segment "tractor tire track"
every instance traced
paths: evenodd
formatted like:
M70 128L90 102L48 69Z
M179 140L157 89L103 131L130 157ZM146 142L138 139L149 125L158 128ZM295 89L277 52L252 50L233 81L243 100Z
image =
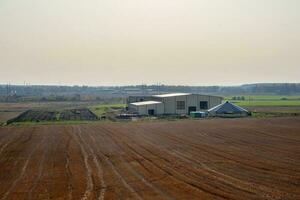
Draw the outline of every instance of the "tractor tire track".
M111 168L116 176L117 176L122 183L131 193L132 194L133 194L135 198L139 200L143 200L143 199L138 193L138 192L133 189L128 182L124 179L120 173L116 168L114 164L110 161L109 156L106 155L106 154L99 150L98 152L102 155L101 156L104 160ZM94 139L91 140L95 141L95 137Z
M216 175L217 171L213 171L206 165L197 161L193 160L192 164L196 164L198 163L201 167L202 169L206 169L206 171L210 172L207 177L213 178L210 176L212 176L219 180L223 182L224 186L226 185L227 187L232 188L232 186L235 190L239 190L243 192L254 195L255 193L251 190L246 189L242 187L241 188L242 183L238 184L234 184L235 181L241 181L239 180L234 178L230 178L226 175L221 173ZM269 185L261 185L260 188L255 188L258 193L258 191L261 193L268 191L273 190ZM185 143L181 140L178 138L172 137L168 135L164 136L176 142L177 142L182 145L186 144L187 142ZM164 155L167 153L157 153L159 154L154 154L164 160L168 163L170 162L169 160L164 158L160 156L160 154ZM187 159L180 156L175 153L176 154L171 154L174 156L180 158L184 160L188 160ZM189 154L194 155L188 150L186 150L186 153L191 153ZM150 141L152 140L150 139L145 137L145 140ZM247 188L251 188L248 183L244 183L250 187L245 187ZM204 170L201 174L202 177L204 173L205 175L205 171ZM191 147L197 146L196 145L192 143ZM174 152L181 153L175 150L171 150ZM152 152L151 151L145 148L148 152ZM225 178L223 177L226 177L230 179L228 180ZM187 177L187 173L182 173L185 174ZM189 176L192 178L193 180L193 176ZM223 192L227 192L224 189ZM198 176L197 174L194 175Z
M65 158L66 162L64 168L65 168L65 172L67 177L68 185L68 195L67 195L69 200L73 199L73 191L72 178L72 174L70 168L70 160L69 149L70 145L71 137L66 128L65 126L64 128L64 132L66 132L68 136L66 147L64 151Z
M204 175L200 176L194 172L185 170L183 171L182 172L183 168L179 167L181 166L176 167L177 164L171 162L167 159L172 155L167 152L160 152L159 147L157 153L153 153L155 152L151 151L157 149L155 148L151 149L151 150L145 147L138 144L137 140L136 142L133 142L133 144L137 144L142 151L145 151L166 163L162 168L159 166L162 170L166 172L170 175L178 180L198 189L206 192L212 195L221 197L221 198L225 199L230 198L215 192L210 191L206 186L213 187L212 185L206 185L205 187L199 186L197 181L194 184L192 180L196 180ZM152 142L154 142L154 143L150 143L151 139L152 138L145 137L145 135L141 136L144 138L143 140L146 145L147 142L148 146L155 146L155 142L157 141L153 140ZM213 186L216 188L220 191L224 192L230 195L228 192L220 188L221 187ZM242 189L236 188L234 188L250 194L251 192ZM160 156L162 155L166 155L169 154L168 158L167 158ZM232 186L227 185L227 186L232 187ZM129 143L127 145L131 146L129 144ZM206 177L209 178L209 176ZM190 181L185 181L188 180Z
M164 192L158 188L152 183L146 179L139 173L132 168L128 163L129 162L125 161L123 157L121 155L120 161L121 159L122 163L126 164L126 168L137 178L140 180L146 185L153 190L153 191L161 196L163 196L167 199L171 200L175 198L170 195L171 194L166 194L166 192ZM102 127L102 128L104 131L104 132L119 148L126 152L128 152L124 147L119 144L121 142L118 142L114 136L114 132L106 128ZM139 156L135 151L129 151L132 153ZM122 141L123 144L126 141ZM142 167L144 167L143 165ZM125 145L126 147L126 144Z
M80 141L79 142L78 128L73 126L73 131L76 132L72 134L74 139L77 143L80 148L84 161L84 163L86 170L86 190L81 199L83 200L87 200L90 196L92 194L94 185L92 177L92 170L90 164L89 166L88 157L89 157L85 149Z
M117 170L115 166L109 159L110 158L105 156L105 160L107 163L112 169L117 176L123 184L131 193L132 194L133 194L135 198L139 200L143 200L143 199L129 184L122 176L118 170Z
M31 151L26 159L26 160L22 168L21 167L21 171L19 175L13 182L9 189L5 192L3 196L0 200L4 200L7 199L8 195L14 190L16 186L23 177L25 173L28 166L30 160L32 156L39 147L39 146L45 142L46 138L44 137L40 143L34 147L35 148ZM31 139L31 136L30 137Z
M8 137L8 139L7 139L8 141L3 141L2 144L3 144L0 149L0 158L1 156L1 155L8 146L17 142L21 139L23 135L26 131L24 130L22 130L21 133L18 133L18 136L13 137L15 136Z
M97 156L94 151L93 148L90 147L83 138L82 136L82 132L79 126L78 129L78 134L81 140L86 147L89 151L90 152L92 157L93 157L93 161L97 169L97 174L100 180L101 186L100 194L99 194L97 199L99 200L103 200L105 195L106 187L107 187L105 183L103 173L103 169L101 165L100 166L99 161L97 157ZM88 133L87 132L86 136L90 136L92 134ZM93 138L92 138L93 140L95 139Z
M190 178L165 165L162 165L158 164L153 160L149 158L144 156L132 147L129 144L128 147L144 158L144 159L148 161L171 177L175 179L179 182L183 183L192 187L200 191L208 194L214 196L224 199L229 199L229 198L225 196L209 190L205 188L199 186ZM157 156L157 155L145 148L140 146L140 148L144 149L147 152L151 154L157 158L159 158L165 161L166 161L165 159Z
M44 169L44 165L46 158L48 154L49 148L49 142L51 141L47 141L43 146L43 154L41 160L40 159L38 166L39 164L38 169L38 174L33 183L31 187L28 192L28 199L32 199L32 194L38 185L39 182L43 174ZM52 134L51 137L53 138Z

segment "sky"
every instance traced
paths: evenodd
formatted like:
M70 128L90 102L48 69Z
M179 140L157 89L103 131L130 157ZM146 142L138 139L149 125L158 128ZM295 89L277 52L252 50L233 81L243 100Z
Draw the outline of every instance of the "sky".
M100 86L105 85L159 84L177 85L237 85L245 83L276 82L300 82L300 0L294 0L114 0L0 0L0 83L23 84L80 85Z

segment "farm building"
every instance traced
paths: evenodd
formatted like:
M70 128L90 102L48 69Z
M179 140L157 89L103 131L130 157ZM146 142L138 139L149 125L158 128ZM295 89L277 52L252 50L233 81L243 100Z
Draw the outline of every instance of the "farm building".
M250 113L246 110L245 109L227 101L226 102L208 110L208 112L210 116L225 117L244 117L249 115Z
M140 115L160 115L164 114L164 105L162 102L154 101L141 101L143 102L138 102L132 103L129 105L129 109L134 112L138 113Z
M138 102L149 101L153 100L153 96L129 96L127 99L127 104L129 105L131 103Z
M148 96L129 97L127 102L129 111L137 113L141 115L173 115L188 114L194 111L205 111L218 105L221 104L223 98L222 97L206 95L186 93L174 93L170 94L167 94Z

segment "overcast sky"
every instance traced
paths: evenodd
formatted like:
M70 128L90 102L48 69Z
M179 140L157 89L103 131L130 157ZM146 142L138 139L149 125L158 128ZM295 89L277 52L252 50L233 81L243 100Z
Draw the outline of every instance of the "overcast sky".
M33 84L102 85L150 84L154 83L190 85L235 85L243 83L266 82L300 82L300 0L295 0L0 0L0 83L22 84L24 81Z

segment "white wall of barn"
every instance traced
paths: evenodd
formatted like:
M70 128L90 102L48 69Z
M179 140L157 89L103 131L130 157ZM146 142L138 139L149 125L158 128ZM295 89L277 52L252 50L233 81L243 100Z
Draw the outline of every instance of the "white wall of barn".
M175 97L170 97L168 98L162 98L162 102L164 103L164 113L167 114L176 114L176 106Z
M137 106L137 110L140 116L141 115L148 115L148 110L154 109L152 110L154 110L154 114L156 115L160 115L164 114L164 104L160 103L162 104L155 104L147 105L143 105Z
M209 96L205 95L191 94L193 95L178 96L159 98L155 98L155 100L163 102L162 104L144 105L138 106L132 109L136 109L140 115L148 115L148 110L150 109L154 109L156 115L169 114L188 114L188 108L192 106L195 107L197 111L206 111L207 109L200 109L200 101L207 101L208 103L208 110L209 109L222 103L222 99L221 97ZM185 108L182 110L177 109L177 101L184 101L185 103Z
M222 103L222 98L218 97L202 95L193 94L191 95L182 96L168 97L162 98L162 102L164 102L165 108L165 114L188 114L188 108L194 106L192 107L196 107L196 110L208 110L206 109L200 109L200 101L207 101L208 103L208 109L213 107ZM177 107L177 101L184 101L185 103L185 109L181 110L178 110Z

